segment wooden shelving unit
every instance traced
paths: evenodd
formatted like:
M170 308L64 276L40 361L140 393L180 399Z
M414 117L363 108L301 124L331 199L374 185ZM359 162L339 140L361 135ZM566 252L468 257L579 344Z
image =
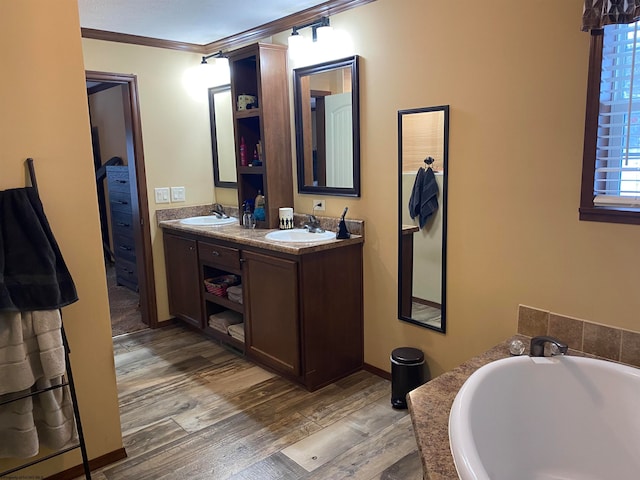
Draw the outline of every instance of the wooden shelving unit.
M238 202L241 207L246 200L253 201L260 190L265 197L265 221L257 222L257 228L278 228L278 208L293 206L293 183L289 105L287 66L287 50L285 46L269 44L256 43L229 53L229 59L231 74L231 90L234 108L234 127L237 156L236 160L238 180ZM255 148L259 142L262 146L261 166L243 166L240 157L240 145L244 138L247 162L252 162ZM237 110L237 100L239 95L254 95L257 99L257 107L246 110Z

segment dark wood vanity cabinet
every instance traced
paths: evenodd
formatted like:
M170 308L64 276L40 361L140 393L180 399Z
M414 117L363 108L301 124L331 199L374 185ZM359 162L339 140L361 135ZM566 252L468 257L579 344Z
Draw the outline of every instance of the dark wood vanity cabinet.
M246 355L313 390L363 368L363 319L362 244L354 244L298 256L246 251L242 251L246 306Z
M247 315L248 321L245 325L247 354L261 362L285 374L299 376L301 372L300 343L300 327L298 319L299 306L298 277L298 263L294 261L248 251L243 253L243 259L245 274L246 302Z
M171 314L201 329L208 334L235 347L257 363L303 385L310 390L314 390L361 369L363 365L363 280L362 243L344 245L316 252L294 255L177 232L164 230L169 303ZM201 285L206 274L227 272L240 274L243 288L243 304L235 304L227 299L209 294ZM239 345L237 340L213 330L207 324L208 315L225 308L234 309L244 315L245 343Z
M204 285L205 279L220 276L235 275L239 283L242 283L242 274L240 262L240 250L232 246L224 246L219 243L206 240L198 240L198 254L200 266L200 289L202 296L202 303L203 329L205 333L232 346L241 352L245 351L245 344L232 337L226 332L212 328L209 324L209 316L227 310L231 310L244 315L244 303L237 303L224 296L216 295L208 291Z
M167 281L169 308L171 314L196 327L203 328L203 318L201 304L198 252L196 240L170 234L164 232L164 239L165 263L167 274Z

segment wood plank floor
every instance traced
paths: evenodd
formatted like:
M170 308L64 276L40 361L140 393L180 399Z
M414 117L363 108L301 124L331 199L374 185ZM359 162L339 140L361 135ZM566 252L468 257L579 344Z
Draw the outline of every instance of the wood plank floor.
M390 405L390 382L367 372L362 371L312 393L259 367L198 333L178 325L157 330L147 330L113 338L124 443L129 458L91 473L95 480L135 479L140 480L174 479L293 480L373 479L392 480L422 480L422 469L409 415L406 410L393 410Z

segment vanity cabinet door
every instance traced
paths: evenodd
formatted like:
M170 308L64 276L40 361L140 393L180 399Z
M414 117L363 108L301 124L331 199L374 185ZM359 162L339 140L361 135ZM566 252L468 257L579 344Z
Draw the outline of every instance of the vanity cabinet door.
M243 281L245 292L245 313L246 350L248 355L262 363L282 373L299 377L301 373L299 320L298 263L290 260L244 251L242 255L244 272Z
M168 292L169 308L171 314L178 318L199 328L203 327L201 307L198 254L196 241L164 233L164 245Z

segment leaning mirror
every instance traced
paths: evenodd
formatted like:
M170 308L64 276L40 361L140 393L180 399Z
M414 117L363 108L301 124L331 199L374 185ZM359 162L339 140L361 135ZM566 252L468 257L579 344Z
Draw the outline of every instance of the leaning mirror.
M398 265L398 315L399 319L442 332L446 331L446 251L448 139L449 105L398 111L399 198Z
M294 108L295 112L298 192L331 195L360 196L360 163L359 108L358 55L338 60L294 69Z
M237 184L234 135L233 128L233 115L230 84L209 88L209 98L210 120L212 151L214 175L214 183L216 187L236 188Z

